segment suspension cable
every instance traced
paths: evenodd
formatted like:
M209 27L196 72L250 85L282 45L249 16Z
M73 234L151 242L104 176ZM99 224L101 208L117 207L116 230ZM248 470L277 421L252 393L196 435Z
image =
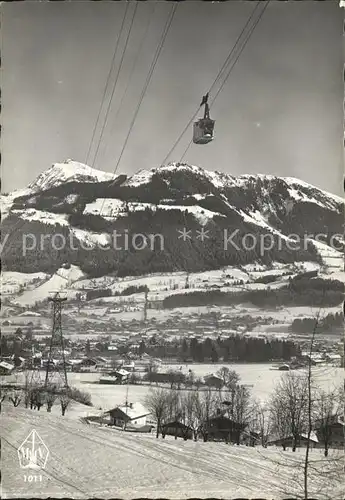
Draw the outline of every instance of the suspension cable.
M112 101L115 91L122 66L124 59L127 47L131 33L135 17L139 2L136 2L133 13L129 29L127 35L124 48L122 54L118 70L113 88L108 106L105 117L103 125L98 143L93 161L91 166L94 167L98 154L103 135L107 123Z
M126 16L129 6L129 2L127 2L119 33L117 37L116 43L111 63L110 68L104 89L100 107L98 113L97 117L90 142L89 148L85 160L85 164L88 164L90 154L96 131L100 118L101 113L104 103L106 94L109 84L111 75L113 71L115 63L116 56L118 51L119 43L122 34Z
M266 3L258 17L246 38L242 46L238 55L229 70L228 73L221 86L215 95L211 102L210 107L214 102L223 88L230 75L232 71L239 59L244 49L255 30L257 26L262 18L271 0L267 0Z
M114 52L110 70L108 76L104 91L101 105L93 132L92 138L90 144L89 150L87 156L89 156L93 140L103 105L105 96L114 64L120 39L128 9L129 5L129 2L127 2L126 9L122 21L119 34L117 38L116 46ZM126 48L128 43L129 37L138 5L138 1L136 3L133 14L129 31L127 37L120 64L117 74L112 93L110 101L108 106L106 118L109 112L110 107L121 68ZM14 233L15 229L19 229L25 225L26 220L19 220L14 226L9 234L9 236ZM97 154L105 126L106 121L103 126L96 153ZM8 255L12 247L11 244L7 249L2 256L2 258ZM85 162L86 164L89 158ZM94 165L94 161L92 165Z
M269 4L270 0L267 0L266 3L258 17L250 29L245 38L242 46L239 52L231 66L222 84L215 95L211 102L210 107L213 104L223 88L230 75L232 71L239 59L244 49L256 28ZM182 156L181 155L180 163L187 153L193 141L194 140L190 140L190 141Z
M126 139L126 143L127 142L136 117L150 81L151 77L159 56L164 44L165 39L170 28L178 3L175 3L170 14L166 23L158 46L156 52L155 57L151 65L150 72L146 80L146 87L142 93L140 101L136 111L135 117L132 121L131 127ZM116 85L122 64L124 57L125 52L128 42L136 11L139 2L137 2L135 7L125 45L115 83L113 89L110 101L108 106L106 118L102 130L101 135L103 134L105 128L107 116L108 116L111 104L112 99L114 94ZM11 236L15 229L18 229L24 225L26 221L20 220L14 225L10 234ZM120 162L121 157L124 151L124 146L120 157L114 170L114 176L116 172ZM9 253L11 249L11 244L6 253L5 251L2 255L2 259ZM99 215L101 215L104 206L105 200L104 198ZM99 147L101 139L100 137L96 154L97 154ZM92 165L94 165L94 161Z
M139 49L136 56L135 60L132 66L130 75L127 81L126 87L122 96L118 107L114 117L114 121L115 123L124 101L127 94L129 87L131 81L141 53L144 46L145 41L153 21L155 12L156 11L157 3L153 4L153 9L151 9L146 27L145 33L144 33L139 45Z
M254 8L245 24L237 38L235 43L222 66L215 79L208 91L210 93L226 67L230 61L233 54L237 48L237 47L240 42L241 38L251 21L260 5L260 0L258 0ZM168 153L163 160L162 165L164 165L169 157L176 147L178 143L179 143L183 136L195 119L198 113L201 106L199 106L177 139Z
M152 75L156 66L158 59L162 49L169 30L173 20L176 10L178 4L174 3L172 10L168 18L162 34L161 39L158 45L148 74L142 91L140 97L137 107L130 125L130 127L123 146L114 170L114 174L115 174L119 165L129 138L136 120L140 107L142 103L148 87L150 83Z

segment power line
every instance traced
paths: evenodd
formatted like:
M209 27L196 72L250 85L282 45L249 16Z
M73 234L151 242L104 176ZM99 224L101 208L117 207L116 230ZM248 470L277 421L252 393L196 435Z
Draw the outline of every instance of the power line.
M120 38L123 31L125 20L129 6L129 2L127 2L126 7L117 39L109 71L108 75L104 89L100 107L98 113L97 117L93 131L90 143L85 162L86 165L88 162L93 142L100 117L103 106L111 75L113 70L116 57L119 45Z
M105 117L103 125L98 143L93 161L91 166L94 167L98 154L103 135L105 128L107 124L108 117L112 102L119 76L122 66L128 43L131 33L135 17L139 2L136 2L133 13L129 29L127 35L125 43L118 70L113 88L108 106Z

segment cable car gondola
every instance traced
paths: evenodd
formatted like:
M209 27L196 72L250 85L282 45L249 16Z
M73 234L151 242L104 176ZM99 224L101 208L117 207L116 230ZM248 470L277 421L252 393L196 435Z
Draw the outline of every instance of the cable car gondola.
M208 92L203 98L200 107L205 105L204 117L195 122L194 121L193 139L194 144L206 144L212 141L214 137L214 130L215 120L210 119L209 111L208 98Z

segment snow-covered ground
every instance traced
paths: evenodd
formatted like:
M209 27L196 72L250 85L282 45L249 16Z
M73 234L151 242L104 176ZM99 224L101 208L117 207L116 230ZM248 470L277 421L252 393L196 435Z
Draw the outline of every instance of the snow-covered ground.
M223 366L227 366L238 373L242 384L249 386L253 397L265 401L269 398L276 384L285 372L279 371L274 369L272 364L262 364L252 363L234 364L226 365L221 363L217 364L163 365L160 370L166 371L171 368L177 370L182 366L182 371L187 375L189 368L199 377L203 377L208 374L215 373ZM90 393L92 402L95 409L101 408L107 410L125 402L127 394L130 402L144 402L146 396L150 390L150 386L144 385L109 385L99 384L100 373L76 373L72 372L68 374L69 385ZM344 379L344 373L342 369L330 366L314 367L312 371L313 378L318 384L324 388L333 388L340 385ZM14 375L5 377L0 377L1 382L21 384L24 379L24 375L21 372ZM84 407L84 417L90 410L90 408ZM304 374L305 370L298 370L293 373L297 373ZM44 376L43 370L40 376Z
M329 269L329 274L333 274L333 272L341 271L343 277L342 281L344 281L344 275L345 277L344 268L344 254L341 252L323 243L316 240L312 240L313 244L315 245L325 264Z
M1 193L0 198L1 220L2 221L3 221L8 217L9 213L11 210L14 200L19 197L28 195L31 193L30 189L25 188L25 189L16 190L6 194Z
M71 266L69 269L61 268L41 285L31 290L24 291L24 293L16 298L14 302L19 305L28 307L33 306L36 302L40 302L47 299L50 295L52 291L63 291L68 288L71 284L84 276L83 272L76 266ZM68 295L76 295L73 292Z
M204 225L215 216L226 217L223 215L203 208L197 205L192 206L190 205L184 205L160 204L156 205L151 203L135 202L128 202L127 204L116 199L98 199L94 202L86 205L84 210L84 214L102 215L105 218L112 218L127 215L127 209L129 212L142 211L148 208L153 211L160 210L178 210L184 212L186 211L194 216L201 225Z
M48 279L49 279L49 275L45 273L22 273L9 271L5 271L1 273L0 284L1 282L1 295L15 295L19 293L23 289L33 286L37 286Z
M274 289L287 285L289 277L308 271L318 270L321 278L345 281L345 274L343 270L343 255L319 242L319 250L327 265L327 269L314 262L299 262L292 264L273 263L272 267L268 268L256 263L240 267L227 266L217 270L186 274L182 272L166 273L158 273L140 276L119 278L111 275L93 279L87 279L79 267L73 266L68 269L61 268L52 276L41 273L26 274L10 272L4 272L1 277L2 291L9 302L8 307L17 305L30 308L46 299L51 291L63 291L68 299L74 299L79 292L82 296L81 309L77 310L76 305L67 301L64 308L64 313L80 323L93 316L92 321L98 322L142 320L145 297L143 292L126 295L121 295L128 287L149 287L148 300L158 306L147 310L148 320L154 319L158 322L167 320L178 313L180 318L186 318L191 315L209 314L211 310L216 310L226 317L249 315L256 317L270 317L283 324L292 322L295 318L303 316L310 317L317 313L317 309L310 307L283 307L278 309L258 308L250 304L217 307L213 306L183 307L168 309L161 309L162 301L169 296L182 293L186 294L198 291L206 291L219 289L224 292L239 292L269 288ZM113 295L85 301L85 289L110 288ZM276 276L276 281L266 284L255 282L266 276ZM341 310L341 306L324 308L324 313L335 313ZM98 238L102 235L94 235Z
M54 225L59 225L65 227L69 226L67 214L60 214L39 210L32 208L29 209L21 210L13 210L13 213L20 217L21 219L29 221L36 221L41 223L56 226ZM30 244L32 241L30 239Z
M178 440L169 437L156 439L154 434L141 435L121 432L104 427L93 426L42 411L38 412L5 405L1 415L2 453L2 498L45 498L49 497L90 498L132 498L136 497L161 498L276 498L296 497L302 494L304 450L299 450L294 454L276 449L227 445L223 443L208 443ZM337 479L326 473L327 467L333 466L334 452L327 460L322 457L322 451L314 450L309 454L312 465L310 472L309 494L319 498L332 497L336 500L344 498L341 472ZM24 481L25 470L20 468L17 449L34 428L49 450L46 469L39 471L43 481L29 483Z

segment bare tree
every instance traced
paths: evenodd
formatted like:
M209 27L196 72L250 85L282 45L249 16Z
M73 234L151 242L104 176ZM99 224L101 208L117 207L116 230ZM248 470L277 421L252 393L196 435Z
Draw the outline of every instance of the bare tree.
M307 406L307 443L304 466L304 491L305 499L308 500L308 481L309 461L310 443L310 439L312 431L313 424L312 417L313 405L312 396L313 398L312 389L312 354L314 350L314 345L316 332L318 327L320 318L321 308L320 308L317 314L311 338L308 364L307 385L307 393L308 397ZM325 288L323 291L322 302L323 302L325 292Z
M172 421L176 420L180 420L182 415L182 403L181 399L180 394L175 388L171 390L166 392L166 409L164 418Z
M161 431L161 427L167 410L168 398L168 394L166 390L162 389L152 389L148 394L145 399L145 405L152 415L156 422L157 427L156 434L156 438L158 438Z
M205 443L208 439L208 435L209 423L212 416L215 412L217 405L218 401L216 397L212 391L209 389L201 392L198 398L194 401L196 414L195 418L199 420L198 434L201 434Z
M327 457L328 455L330 443L332 442L332 427L342 413L341 408L343 405L343 393L341 389L332 391L328 390L323 390L319 389L317 393L314 416L315 420L314 426L318 432L318 434L324 444L324 456Z
M283 375L280 381L276 387L271 398L270 406L274 429L281 438L286 438L290 434L292 438L292 451L296 451L299 441L302 432L306 431L308 415L307 411L308 405L308 381L306 376L289 372Z
M0 405L3 402L8 394L8 389L1 387L0 400Z
M9 398L12 403L13 403L14 407L18 407L22 399L22 395L21 392L15 391Z
M33 390L31 373L27 370L24 373L24 389L23 387L24 393L24 403L26 408L28 408L30 403L31 395L32 390Z
M200 397L200 393L197 391L190 391L183 395L182 398L181 405L184 409L184 422L186 426L190 428L193 432L193 436L195 441L197 441L200 428L202 421L202 411L198 411L202 404Z
M40 410L44 403L44 397L41 390L40 391L38 387L34 389L30 390L30 409L35 409Z
M185 379L185 386L188 387L193 387L195 383L195 373L191 370L189 370L188 374Z
M236 423L236 427L234 429L236 436L236 444L239 445L240 443L241 430L245 428L247 423L250 421L250 414L251 410L250 399L250 393L247 387L240 385L233 385L223 394L226 399L222 402L226 408L226 412L228 416L232 421Z
M65 394L61 394L59 398L60 399L60 403L61 407L62 416L64 416L67 408L69 405L71 401L71 400L68 394L67 393Z
M236 371L232 370L231 371L228 367L224 366L219 369L216 374L218 377L222 379L224 386L225 386L230 389L231 388L237 385L238 385L240 378Z
M177 370L169 370L167 374L168 376L168 380L170 384L171 389L175 386L179 391L181 387L181 386L185 381L185 376L181 371Z
M288 436L289 432L289 424L287 416L288 411L287 410L284 399L277 394L273 394L270 401L270 417L272 424L272 429L277 438L284 440ZM282 445L284 452L286 449L286 445L285 441L282 441Z
M272 424L270 412L266 405L264 405L258 400L254 400L250 412L251 416L249 420L249 427L251 431L258 433L260 441L260 443L263 447L267 447L268 438L271 433L272 428Z
M45 394L45 399L47 407L47 412L51 412L53 405L57 397L57 395L52 391L47 391L46 396Z

